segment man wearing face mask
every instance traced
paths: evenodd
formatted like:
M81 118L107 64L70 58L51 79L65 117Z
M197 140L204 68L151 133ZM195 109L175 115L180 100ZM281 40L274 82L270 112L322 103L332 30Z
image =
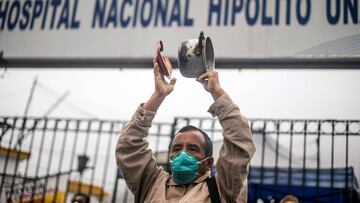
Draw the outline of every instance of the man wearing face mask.
M205 132L193 126L186 126L176 133L169 146L169 159L171 174L158 167L146 140L144 139L147 135L153 119L162 102L173 90L177 79L173 78L167 83L160 71L158 64L154 60L155 91L145 103L140 105L129 122L123 128L116 147L116 157L117 163L129 188L135 196L135 203L152 202L185 202L202 202L211 203L211 199L208 184L211 169L214 160L212 156L212 144ZM217 71L208 71L196 79L213 98L215 102L210 106L209 111L213 116L217 116L223 129L224 140L216 166L215 183L215 189L223 203L236 202L247 202L247 179L249 164L255 150L248 122L240 113L238 106L232 102L229 96L220 85Z

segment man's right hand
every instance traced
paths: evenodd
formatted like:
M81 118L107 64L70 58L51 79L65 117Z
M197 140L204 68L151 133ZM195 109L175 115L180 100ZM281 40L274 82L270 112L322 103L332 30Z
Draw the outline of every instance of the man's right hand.
M164 75L161 74L161 71L159 66L155 59L153 60L154 70L155 90L155 94L156 94L161 97L164 97L171 93L173 91L175 83L176 83L176 78L171 78L169 82L166 81ZM169 57L163 57L164 61L164 62L167 66L171 66L171 64L168 58Z
M143 106L144 110L153 111L157 111L163 101L167 95L168 95L173 91L175 83L176 83L176 78L171 78L169 82L166 81L164 75L161 74L160 68L154 57L153 63L154 67L153 73L154 71L154 76L155 90L151 97L149 99ZM171 66L169 59L166 57L164 57L164 62Z

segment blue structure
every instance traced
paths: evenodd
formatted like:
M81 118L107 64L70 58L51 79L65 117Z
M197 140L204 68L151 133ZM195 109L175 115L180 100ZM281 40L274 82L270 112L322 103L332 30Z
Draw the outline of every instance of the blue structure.
M345 203L352 202L356 203L360 202L359 193L359 186L352 167L344 168L317 169L301 168L285 168L263 167L251 167L249 177L249 185L248 202L256 202L259 198L266 202L273 200L278 203L285 195L290 194L294 195L302 202L328 202Z

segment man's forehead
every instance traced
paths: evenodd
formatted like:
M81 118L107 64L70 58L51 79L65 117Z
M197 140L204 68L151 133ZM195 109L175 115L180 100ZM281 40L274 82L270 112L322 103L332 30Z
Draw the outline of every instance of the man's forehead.
M205 139L201 132L197 130L192 130L190 131L180 132L176 134L173 140L173 144L179 142L187 141L198 142L203 145L205 144Z

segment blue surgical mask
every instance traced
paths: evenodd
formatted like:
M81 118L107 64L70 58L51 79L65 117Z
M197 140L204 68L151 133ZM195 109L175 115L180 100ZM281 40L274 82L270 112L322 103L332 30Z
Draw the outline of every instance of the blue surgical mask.
M194 181L198 175L198 171L200 162L196 157L190 154L185 151L181 151L181 152L177 154L170 160L172 175L173 179L179 184L183 185L184 184L188 184Z

